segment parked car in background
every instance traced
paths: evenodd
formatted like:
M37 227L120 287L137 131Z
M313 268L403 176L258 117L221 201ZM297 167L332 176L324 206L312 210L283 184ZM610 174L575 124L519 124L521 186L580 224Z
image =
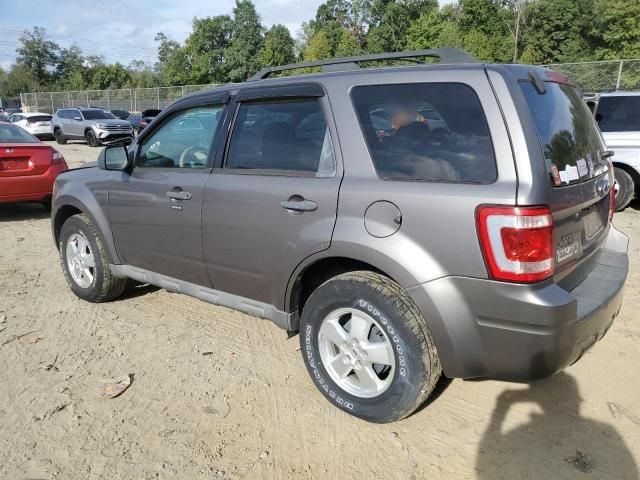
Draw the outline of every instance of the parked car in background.
M54 181L57 176L68 169L63 156L59 151L41 141L16 124L6 123L0 123L0 203L27 201L39 201L48 206L51 198Z
M44 138L53 138L51 127L51 123L52 115L46 113L34 112L32 113L13 113L8 119L8 121L24 129L34 136L41 139Z
M132 125L128 121L118 119L110 113L96 108L68 108L59 110L53 116L51 130L57 143L64 144L69 140L78 139L85 140L89 146L94 147L104 143L122 139L130 141L134 138Z
M136 135L140 133L153 119L161 113L161 110L157 109L150 109L142 111L140 115L130 115L127 120L133 125L134 131Z
M613 227L613 172L592 115L566 77L541 67L508 64L485 65L454 48L335 59L262 70L247 82L188 95L168 106L129 147L109 146L100 153L96 167L73 170L57 178L51 225L66 281L76 296L91 302L105 302L122 295L128 277L268 319L290 332L298 332L302 358L314 383L329 402L348 413L373 422L390 422L411 415L432 393L441 374L460 378L487 377L520 382L550 375L579 360L608 331L620 309L628 268L628 238ZM440 57L440 64L362 69L358 64L426 56ZM325 73L267 78L272 72L326 66Z
M615 153L612 159L618 189L615 208L619 211L625 208L640 192L640 92L612 92L597 95L586 100L594 114L608 148Z
M9 115L4 114L0 113L0 121L4 122L8 122Z
M117 118L123 120L128 120L128 119L131 114L126 110L117 109L113 109L108 111Z
M10 115L14 113L21 113L24 111L19 107L7 107L1 110L1 112L5 114Z

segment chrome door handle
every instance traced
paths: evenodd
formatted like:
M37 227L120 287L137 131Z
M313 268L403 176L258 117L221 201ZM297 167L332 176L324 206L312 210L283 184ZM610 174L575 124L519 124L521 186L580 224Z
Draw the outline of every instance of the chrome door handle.
M176 200L188 200L192 198L192 194L190 192L179 190L174 190L166 192L166 195L170 198Z
M310 200L289 200L280 202L280 205L287 210L299 212L310 212L314 211L318 209L318 204Z

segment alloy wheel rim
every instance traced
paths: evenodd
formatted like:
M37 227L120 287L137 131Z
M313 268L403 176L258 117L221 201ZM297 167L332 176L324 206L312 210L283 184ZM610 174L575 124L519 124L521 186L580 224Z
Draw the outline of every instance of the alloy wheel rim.
M85 236L80 233L74 233L68 238L66 246L66 259L68 270L75 283L82 288L87 288L92 285L95 277L95 258L90 245Z
M332 380L341 388L350 394L362 398L370 398L378 396L385 392L392 383L395 372L395 358L391 342L381 326L375 319L364 312L353 308L341 308L330 313L322 322L318 336L319 351L324 366Z

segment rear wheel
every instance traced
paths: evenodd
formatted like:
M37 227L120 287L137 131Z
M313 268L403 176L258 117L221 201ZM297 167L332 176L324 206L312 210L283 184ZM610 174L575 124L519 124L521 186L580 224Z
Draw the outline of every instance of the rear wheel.
M302 314L300 340L305 364L314 382L324 396L337 407L351 414L371 422L384 423L401 419L411 414L423 403L433 390L441 373L441 367L434 343L426 324L414 302L402 288L390 279L376 273L363 271L343 274L328 281L316 289L305 304Z
M86 214L77 214L66 220L61 229L59 243L59 252L61 265L68 285L77 296L85 300L96 303L108 301L116 298L122 294L126 285L126 279L114 277L111 273L105 249L95 227Z
M85 138L88 145L92 147L96 147L100 145L93 131L92 130L88 130L85 135Z
M618 188L615 200L615 210L620 211L624 210L632 200L635 194L635 184L630 174L621 168L617 167L614 167L614 173L615 179L618 185Z
M57 128L54 132L53 136L57 143L63 145L67 143L67 139L66 138L62 132L61 129Z

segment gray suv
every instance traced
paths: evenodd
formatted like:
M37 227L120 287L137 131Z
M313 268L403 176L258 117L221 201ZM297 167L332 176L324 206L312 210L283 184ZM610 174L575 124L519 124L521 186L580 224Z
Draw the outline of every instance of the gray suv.
M532 65L480 65L461 51L442 49L357 57L265 69L243 84L228 85L186 96L165 109L129 148L110 145L99 154L97 165L62 173L55 182L51 225L67 282L78 297L95 303L121 296L129 278L271 320L290 333L299 332L302 356L313 382L330 402L346 412L373 422L390 422L410 415L430 396L440 376L467 378L482 377L522 381L549 375L573 363L606 334L619 310L628 269L627 238L612 226L613 168L592 115L566 77ZM436 56L441 63L364 69L360 63ZM311 67L324 69L321 73L267 79L274 72Z
M126 141L130 142L133 138L133 128L130 122L118 119L110 113L98 108L68 108L56 111L51 121L52 133L58 144L65 144L67 140L78 139L85 140L89 146L95 147L103 143L109 143L115 141Z

